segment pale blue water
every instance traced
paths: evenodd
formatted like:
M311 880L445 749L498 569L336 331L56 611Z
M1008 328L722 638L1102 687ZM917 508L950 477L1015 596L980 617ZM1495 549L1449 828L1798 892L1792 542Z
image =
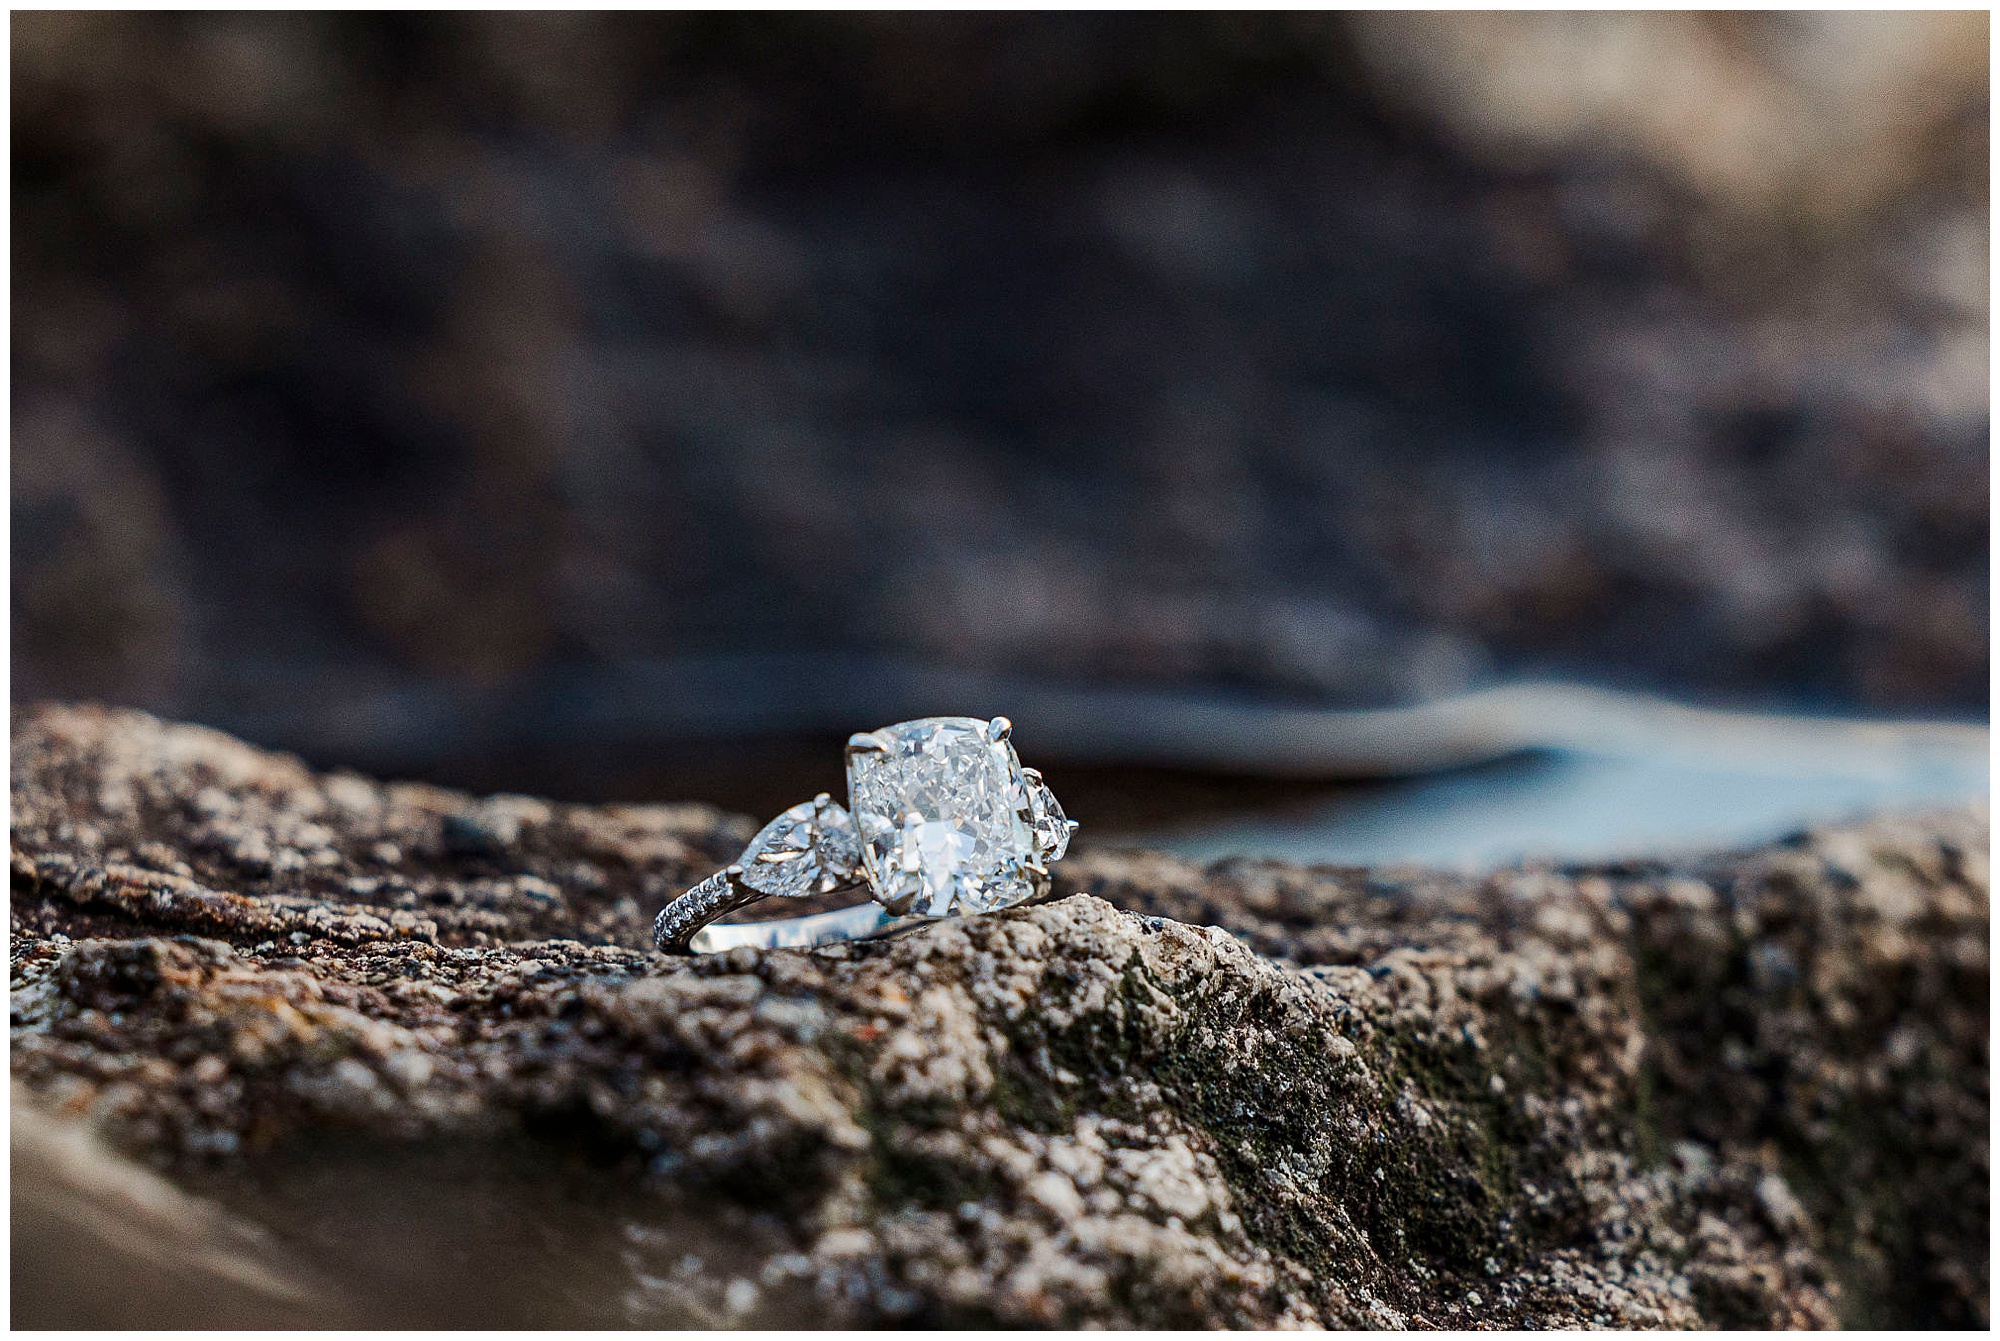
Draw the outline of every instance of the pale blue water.
M991 675L861 655L803 653L765 656L710 656L600 668L471 700L447 694L298 692L279 716L221 722L252 739L393 775L450 757L531 748L580 750L635 740L728 747L731 738L794 734L831 736L926 715L1012 716L1023 758L1038 764L1148 765L1251 776L1376 782L1317 807L1152 831L1104 834L1078 813L1088 839L1152 845L1202 860L1236 853L1318 862L1418 862L1476 866L1530 857L1583 862L1756 844L1811 826L1880 812L1983 799L1989 794L1990 732L1965 722L1893 722L1727 711L1572 683L1516 683L1399 709L1342 710Z
M1471 868L1535 858L1578 862L1672 855L1772 841L1806 826L1852 819L1879 812L1986 798L1990 786L1986 759L1970 748L1957 755L1881 769L1829 766L1823 771L1792 767L1760 769L1672 757L1552 752L1391 784L1362 796L1296 812L1132 838L1199 861L1232 855L1267 856L1308 863L1371 864L1409 862Z

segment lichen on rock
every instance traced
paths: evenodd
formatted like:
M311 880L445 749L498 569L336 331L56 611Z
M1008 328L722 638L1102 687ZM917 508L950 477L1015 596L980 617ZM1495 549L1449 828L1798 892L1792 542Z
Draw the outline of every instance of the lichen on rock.
M36 1111L73 1122L236 1214L346 1261L344 1319L407 1321L421 1282L378 1289L360 1241L431 1233L423 1194L391 1213L303 1209L296 1192L320 1168L438 1170L439 1187L492 1175L491 1201L564 1228L554 1253L592 1262L589 1290L542 1289L535 1318L581 1326L675 1322L1109 1326L1670 1326L1983 1325L1986 1319L1987 826L1983 809L1877 821L1703 862L1460 876L1232 861L1202 869L1151 853L1079 852L1057 868L1056 899L864 944L671 960L648 950L647 922L662 900L740 850L753 826L699 806L578 807L320 774L221 736L127 712L48 706L13 720L13 1072ZM316 1230L311 1217L345 1215L367 1235Z

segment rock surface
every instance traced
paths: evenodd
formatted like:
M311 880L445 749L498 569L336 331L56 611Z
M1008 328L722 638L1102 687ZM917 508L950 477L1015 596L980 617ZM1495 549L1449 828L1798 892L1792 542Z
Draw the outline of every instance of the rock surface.
M318 774L210 731L116 710L43 706L13 715L12 1050L18 1098L45 1153L22 1179L17 1117L16 1212L115 1197L118 1180L73 1172L92 1140L151 1197L198 1201L187 1257L257 1293L342 1323L1551 1326L1985 1325L1988 1315L1988 826L1984 809L1878 821L1690 866L1507 870L1481 878L1234 862L1203 869L1142 852L1081 851L1058 868L1057 899L865 945L672 961L647 950L647 919L671 892L736 854L753 825L699 806L579 807ZM80 1256L38 1262L35 1308L45 1326L135 1279ZM118 1216L69 1216L86 1240Z

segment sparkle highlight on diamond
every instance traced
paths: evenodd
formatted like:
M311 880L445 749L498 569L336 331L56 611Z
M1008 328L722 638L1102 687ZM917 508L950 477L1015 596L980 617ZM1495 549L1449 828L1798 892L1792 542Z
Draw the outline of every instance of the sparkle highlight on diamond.
M1023 772L1026 805L1029 817L1029 828L1044 864L1061 859L1067 850L1073 828L1053 794L1036 770L1026 768Z
M855 881L860 858L855 828L848 812L838 804L816 801L793 806L767 824L753 839L740 860L743 883L762 893L783 897L808 897Z
M860 844L863 871L878 900L892 912L933 916L990 911L1023 901L1037 893L1042 854L1023 804L1027 784L1011 743L987 721L944 716L902 723L858 736L848 750L849 799Z

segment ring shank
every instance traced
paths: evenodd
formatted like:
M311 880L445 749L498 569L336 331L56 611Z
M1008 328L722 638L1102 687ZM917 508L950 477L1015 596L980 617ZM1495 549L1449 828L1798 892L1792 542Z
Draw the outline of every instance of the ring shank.
M770 896L742 884L726 869L693 886L662 910L653 925L656 947L668 954L709 954L746 946L759 949L800 948L866 937L932 920L924 917L897 917L873 901L843 909L800 917L745 923L722 923L716 919Z
M801 917L750 923L719 923L706 926L689 938L688 951L695 954L713 953L744 946L760 949L807 947L871 936L896 925L925 919L898 919L879 905L871 902L844 909Z

